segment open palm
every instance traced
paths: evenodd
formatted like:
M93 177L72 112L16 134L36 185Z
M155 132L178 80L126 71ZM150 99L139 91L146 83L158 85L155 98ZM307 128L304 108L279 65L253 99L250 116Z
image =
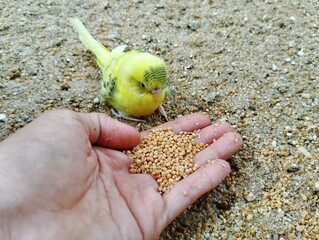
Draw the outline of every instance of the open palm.
M147 132L140 133L135 129L102 114L82 114L64 110L59 110L46 113L4 141L0 145L0 191L6 193L6 197L0 197L0 206L5 210L6 218L0 226L6 226L2 230L3 238L24 239L155 239L170 222L200 196L220 183L231 172L228 163L222 159L227 159L242 146L242 140L228 124L219 123L211 125L208 117L200 113L192 114L164 124L165 127L170 126L176 132L200 129L200 136L195 140L211 144L196 155L195 160L198 165L204 165L207 160L215 160L212 164L208 164L178 183L167 194L161 195L156 191L158 183L148 174L129 174L128 167L132 161L121 150L129 149L138 144L140 140Z

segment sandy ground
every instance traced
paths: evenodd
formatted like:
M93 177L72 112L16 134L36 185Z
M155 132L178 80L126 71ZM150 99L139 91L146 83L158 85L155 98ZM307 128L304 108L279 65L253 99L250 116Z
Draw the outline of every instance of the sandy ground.
M159 239L319 239L319 141L318 137L319 89L319 4L317 0L301 1L260 0L156 1L137 0L133 1L115 0L68 1L0 0L0 140L4 139L48 109L65 108L83 112L95 111L110 114L110 108L94 105L93 100L99 90L101 74L90 53L84 49L76 34L67 23L67 17L77 16L84 22L94 36L111 49L120 44L126 44L131 48L141 48L160 56L167 63L171 93L167 98L164 105L171 119L184 114L199 111L207 112L213 121L220 119L231 123L244 138L245 144L242 150L231 159L232 173L217 189L203 196L167 227ZM147 123L139 124L125 121L141 130L162 123L163 119L157 114L146 119Z

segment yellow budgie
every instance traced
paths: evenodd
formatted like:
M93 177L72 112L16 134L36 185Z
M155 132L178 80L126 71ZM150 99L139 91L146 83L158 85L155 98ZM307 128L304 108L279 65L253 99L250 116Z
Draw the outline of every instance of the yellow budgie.
M165 97L167 89L167 78L166 67L163 61L159 58L151 54L136 50L124 52L126 45L117 46L114 50L110 51L99 42L94 39L82 23L78 18L69 18L70 22L79 34L80 39L87 49L89 49L95 55L96 60L102 71L102 76L101 89L97 99L100 103L107 101L117 112L112 109L112 111L116 116L138 121L140 117L150 115L158 108L167 121L167 118L164 109L161 104Z

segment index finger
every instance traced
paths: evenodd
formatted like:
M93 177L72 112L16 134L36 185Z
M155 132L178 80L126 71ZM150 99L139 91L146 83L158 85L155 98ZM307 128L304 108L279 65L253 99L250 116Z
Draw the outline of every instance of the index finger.
M195 113L183 116L171 121L165 123L156 127L152 128L141 133L141 136L144 137L152 130L158 128L171 128L173 132L178 133L182 131L192 132L193 131L199 129L201 129L209 125L210 125L210 121L209 117L205 114L201 112L197 112L199 113Z

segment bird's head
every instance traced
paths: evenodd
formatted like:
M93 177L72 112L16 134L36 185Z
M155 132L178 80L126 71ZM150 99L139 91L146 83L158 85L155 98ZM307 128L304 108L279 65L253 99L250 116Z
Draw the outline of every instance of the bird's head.
M132 58L132 66L130 74L130 79L131 83L135 85L135 89L141 94L152 94L155 101L160 101L165 94L167 82L167 76L166 67L163 61L159 58L155 56L148 53L140 52L133 57Z

